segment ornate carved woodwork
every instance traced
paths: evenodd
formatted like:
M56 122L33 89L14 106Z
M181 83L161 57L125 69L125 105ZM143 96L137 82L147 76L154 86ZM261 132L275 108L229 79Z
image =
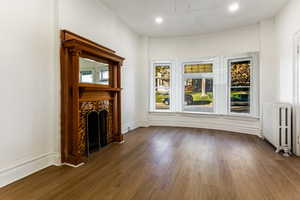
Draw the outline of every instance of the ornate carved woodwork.
M61 128L61 140L62 162L77 165L88 160L85 153L86 149L86 133L87 113L93 111L99 111L103 109L108 110L108 117L107 124L108 130L107 139L108 143L115 142L123 142L121 131L121 68L124 58L119 56L112 50L75 34L62 29L61 34ZM80 73L79 58L85 58L99 62L105 63L109 65L109 80L108 85L85 83L80 83L79 75Z

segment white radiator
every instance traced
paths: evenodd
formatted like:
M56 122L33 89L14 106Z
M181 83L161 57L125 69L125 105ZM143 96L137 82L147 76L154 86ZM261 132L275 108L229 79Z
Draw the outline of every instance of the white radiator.
M292 146L292 107L290 104L280 103L275 103L277 104L273 104L264 106L264 112L263 123L265 124L264 129L264 137L271 143L276 147L276 151L278 154L281 150L282 151L284 152L283 156L288 156L291 154Z

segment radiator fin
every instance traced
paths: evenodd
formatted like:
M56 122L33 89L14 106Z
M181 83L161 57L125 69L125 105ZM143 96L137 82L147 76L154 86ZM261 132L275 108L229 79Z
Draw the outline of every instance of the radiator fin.
M289 104L274 104L273 107L275 115L274 125L275 135L275 142L276 152L284 151L284 156L288 156L291 154L292 144L292 131L291 133L292 127L292 106Z

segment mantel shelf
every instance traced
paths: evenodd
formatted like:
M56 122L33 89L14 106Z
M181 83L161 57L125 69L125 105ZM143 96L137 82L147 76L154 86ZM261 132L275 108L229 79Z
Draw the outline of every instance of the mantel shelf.
M101 85L96 84L84 83L80 83L79 86L79 88L84 90L87 89L91 89L99 91L104 91L115 92L119 92L123 89L121 88L114 88L108 87Z

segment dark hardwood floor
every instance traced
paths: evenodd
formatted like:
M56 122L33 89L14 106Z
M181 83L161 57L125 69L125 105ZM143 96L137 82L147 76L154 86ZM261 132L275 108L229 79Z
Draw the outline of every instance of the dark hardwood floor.
M295 157L285 158L275 153L271 146L257 137L220 131L184 128L151 127L138 129L125 136L125 144L112 144L98 153L94 154L88 163L80 168L60 167L50 167L1 189L0 190L0 200L33 200L37 199L50 200L75 200L79 199L90 200L105 200L109 199L120 200L143 200L147 199L160 200L257 200L265 199L270 200L300 200L300 159Z

